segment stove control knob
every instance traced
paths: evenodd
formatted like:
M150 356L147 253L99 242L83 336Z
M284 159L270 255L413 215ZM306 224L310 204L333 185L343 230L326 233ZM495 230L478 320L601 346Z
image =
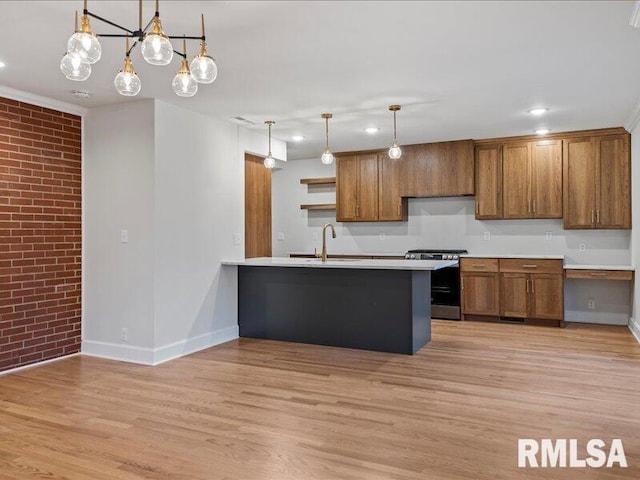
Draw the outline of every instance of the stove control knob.
M408 254L405 254L405 259L410 259L410 254L406 253Z
M459 256L457 255L453 255L453 259L456 260L460 259L459 258Z
M411 254L410 258L412 259L416 259L417 258L415 254Z

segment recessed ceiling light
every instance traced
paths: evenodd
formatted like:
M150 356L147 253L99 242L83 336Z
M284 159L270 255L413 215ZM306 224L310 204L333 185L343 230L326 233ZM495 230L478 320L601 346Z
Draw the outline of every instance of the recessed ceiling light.
M6 65L4 62L0 61L0 68L4 68Z
M367 127L366 129L365 127L365 132L372 135L375 134L379 131L379 128L375 127Z
M293 141L298 142L300 142L304 140L304 136L300 135L294 135L291 137Z
M541 108L536 108L529 110L529 113L533 115L538 116L542 115L548 111L548 109L543 107L539 107Z
M549 133L550 131L550 129L546 128L541 128L536 130L535 129L535 133L539 135L544 135Z

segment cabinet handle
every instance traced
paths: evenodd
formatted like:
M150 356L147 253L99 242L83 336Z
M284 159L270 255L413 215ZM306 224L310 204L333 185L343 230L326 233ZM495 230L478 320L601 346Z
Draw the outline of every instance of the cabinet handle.
M594 210L591 210L591 223L595 223Z
M400 200L400 203L398 205L398 216L401 217L402 215L402 204Z
M528 200L527 205L527 213L530 214L531 212L531 200Z
M464 290L464 277L462 277L461 280L461 290Z
M486 267L486 264L472 264L472 267L477 268L481 268Z
M475 203L475 210L476 216L479 215L479 203L477 200Z
M535 215L536 211L536 201L535 198L532 202L533 206L533 212Z
M537 268L537 265L535 264L523 264L522 267L525 268Z
M598 208L596 211L596 223L600 224L600 212Z
M529 285L529 279L526 279L526 293L529 293L530 290Z
M590 272L590 275L593 276L606 276L607 274L608 273L600 272Z
M359 206L356 206L355 211L355 216L358 217L359 215Z
M531 281L531 293L535 293L534 281L533 279L529 280Z

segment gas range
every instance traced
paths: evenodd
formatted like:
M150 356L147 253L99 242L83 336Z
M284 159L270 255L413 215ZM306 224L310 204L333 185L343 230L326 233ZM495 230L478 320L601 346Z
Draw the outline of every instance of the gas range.
M430 260L458 260L460 255L468 253L467 250L446 250L424 249L417 249L415 250L409 250L405 255L405 259Z

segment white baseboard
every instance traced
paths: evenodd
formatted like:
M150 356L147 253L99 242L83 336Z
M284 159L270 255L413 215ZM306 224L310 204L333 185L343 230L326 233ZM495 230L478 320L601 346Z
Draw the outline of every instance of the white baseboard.
M629 328L636 339L640 344L640 324L636 319L632 318L629 321Z
M153 366L220 344L236 339L239 335L239 327L236 325L194 337L153 349L148 347L140 347L122 344L91 341L83 340L81 354L90 356L145 365Z
M74 353L72 354L66 355L34 363L18 367L0 372L0 376L15 373L32 368L37 367L67 359L81 354L79 353Z
M594 312L566 310L565 315L565 321L567 322L614 325L623 325L625 326L629 324L629 318L628 314Z

